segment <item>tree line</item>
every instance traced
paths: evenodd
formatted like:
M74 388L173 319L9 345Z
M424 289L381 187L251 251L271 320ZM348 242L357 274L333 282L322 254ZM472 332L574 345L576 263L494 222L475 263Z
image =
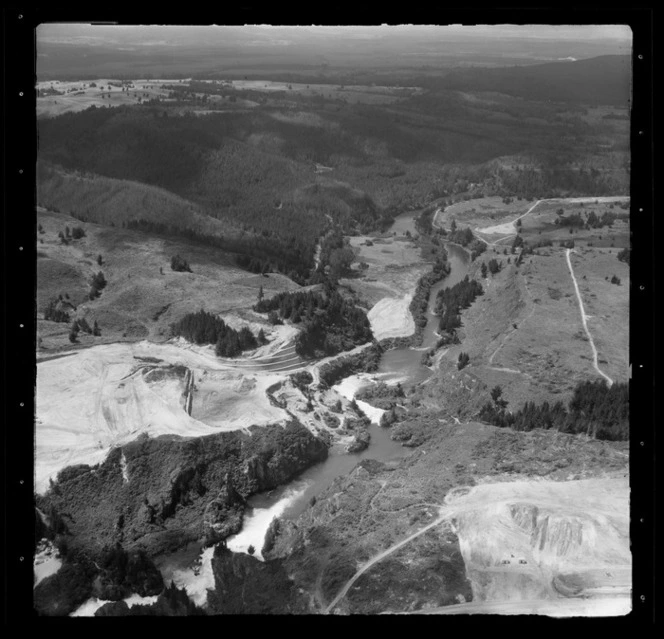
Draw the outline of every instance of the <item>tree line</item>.
M431 272L424 274L418 281L416 289L410 304L409 309L413 317L416 327L416 342L419 343L428 320L427 313L429 302L431 287L436 283L449 275L451 268L447 260L447 253L446 248L442 247L438 249L438 255Z
M514 413L507 410L508 402L502 398L502 389L497 385L491 392L492 401L486 403L479 412L479 420L501 427L509 427L519 431L529 431L536 428L547 429L555 429L565 433L584 434L600 439L614 441L624 441L629 439L629 387L627 383L614 383L609 387L605 380L579 382L575 388L573 396L566 408L561 400L551 405L547 402L537 405L533 402L528 402L519 410Z
M309 272L313 266L314 244L303 244L294 240L286 242L275 242L267 237L251 235L236 237L210 235L192 228L183 228L173 225L144 220L131 220L126 223L127 228L170 237L183 237L201 244L216 247L235 255L235 262L240 268L256 273L280 272L299 284L303 285L308 282Z
M452 287L447 287L439 291L437 296L435 308L435 313L440 316L439 327L439 331L450 332L454 332L456 328L461 327L460 311L469 307L478 296L483 294L483 289L480 283L475 280L471 280L467 274L464 279Z
M568 227L566 226L590 229L602 228L605 226L611 227L615 221L619 216L615 213L608 211L604 212L600 217L594 211L590 211L585 218L578 212L566 216L561 214L562 209L559 209L558 216L555 220L555 224L559 226Z
M251 350L267 342L262 328L256 337L249 328L245 326L238 331L230 327L220 318L201 309L196 313L190 313L181 318L178 322L171 324L171 333L175 336L180 336L195 344L215 344L215 354L220 357L236 357L246 350Z
M342 297L337 290L328 285L323 292L305 291L279 293L269 299L260 300L254 307L255 311L261 313L276 312L281 319L287 319L296 324L303 324L296 342L296 350L302 357L324 357L352 348L356 345L365 343L373 337L368 319L364 311L355 306L353 302Z

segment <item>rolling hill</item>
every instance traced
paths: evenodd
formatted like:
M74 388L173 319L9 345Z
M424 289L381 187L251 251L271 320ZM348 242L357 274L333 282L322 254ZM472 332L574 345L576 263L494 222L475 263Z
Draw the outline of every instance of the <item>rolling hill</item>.
M626 106L630 96L631 59L627 56L607 55L583 60L558 62L537 65L488 69L475 68L452 72L442 79L441 83L446 89L481 91L494 91L531 100L553 101Z

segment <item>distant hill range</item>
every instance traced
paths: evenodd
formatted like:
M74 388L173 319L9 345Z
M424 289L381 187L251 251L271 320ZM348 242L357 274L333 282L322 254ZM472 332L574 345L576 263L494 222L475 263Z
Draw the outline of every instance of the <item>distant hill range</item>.
M471 68L452 72L444 77L441 88L465 91L492 91L533 100L545 100L621 106L627 106L631 91L631 56L607 55L578 61L565 61L527 66L495 68Z

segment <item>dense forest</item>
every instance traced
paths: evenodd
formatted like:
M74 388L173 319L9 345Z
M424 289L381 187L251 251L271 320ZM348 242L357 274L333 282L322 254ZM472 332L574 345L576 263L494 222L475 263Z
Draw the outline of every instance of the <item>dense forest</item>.
M320 367L319 378L322 383L330 387L338 383L343 379L355 373L362 372L372 372L377 370L384 350L380 343L374 341L371 346L357 354L336 358Z
M238 331L226 325L224 321L218 317L201 309L199 312L187 314L177 322L171 325L171 331L173 335L182 337L196 344L215 344L215 351L218 357L235 357L245 350L255 349L260 343L265 343L264 335L260 331L258 339L247 326L243 327Z
M514 413L507 410L507 403L502 397L502 389L498 386L491 391L492 400L483 406L478 416L481 420L500 427L509 427L521 431L527 431L537 428L558 430L562 432L577 434L584 434L601 439L615 441L629 440L629 387L627 383L614 383L609 387L604 380L580 382L577 386L567 408L559 401L552 405L547 402L537 406L534 402L528 402L519 410Z
M192 229L143 220L133 220L126 223L127 228L139 230L156 235L163 235L167 237L183 237L205 245L213 246L235 255L235 262L241 268L256 273L279 272L288 276L301 285L308 283L309 271L313 266L315 247L315 242L300 242L294 237L284 242L275 242L267 235L221 236L209 235Z
M288 293L280 293L268 299L261 300L254 306L254 310L261 313L277 312L280 319L287 319L296 324L302 324L301 330L296 341L296 350L302 357L321 357L333 355L370 341L373 337L366 313L352 302L345 299L334 289L328 286L323 293L311 291Z
M478 295L483 295L483 289L480 283L475 280L470 280L467 275L462 281L452 287L447 287L439 291L436 300L435 313L440 316L439 326L439 330L443 332L453 332L461 326L460 311L470 306Z
M405 89L385 104L352 103L342 97L310 95L295 91L269 92L238 90L222 83L180 82L168 86L175 100L106 108L91 107L83 111L39 120L39 162L51 168L51 176L40 173L38 190L41 205L55 206L83 221L99 221L95 208L104 208L103 224L123 224L149 232L185 236L235 254L237 266L256 273L279 271L302 285L321 281L320 272L311 280L317 241L333 226L346 235L386 230L393 217L407 208L422 207L441 197L463 198L494 194L532 198L580 194L604 195L624 192L627 184L628 129L620 130L620 121L587 122L585 106L540 99L541 83L525 84L536 91L525 100L506 97L515 86L511 79L525 70L460 70L446 78L418 77L424 90ZM468 77L481 88L487 75L508 82L499 100L470 99L463 93ZM76 194L82 185L86 181L114 180L131 187L110 207L100 191L110 185L89 186L85 197ZM449 239L468 247L474 260L486 246L465 232ZM431 233L431 209L417 221L419 233ZM560 85L559 67L543 65L542 72ZM252 109L231 107L241 99L252 100ZM146 186L161 189L166 195L139 193ZM343 266L346 257L341 252L324 264L332 266L336 259ZM564 63L560 68L570 72L585 65ZM57 183L65 172L70 185L64 190ZM169 210L161 217L159 201ZM320 176L316 164L325 165Z

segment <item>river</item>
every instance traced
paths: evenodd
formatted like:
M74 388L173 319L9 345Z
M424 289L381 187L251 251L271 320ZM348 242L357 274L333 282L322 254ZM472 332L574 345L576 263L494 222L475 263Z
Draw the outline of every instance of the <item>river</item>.
M412 384L419 383L431 376L432 371L420 363L423 353L433 347L438 339L438 320L433 312L437 295L441 289L452 286L463 280L468 271L469 255L461 246L447 243L448 261L451 267L450 275L432 286L427 310L428 318L423 334L422 346L416 349L407 347L390 350L383 355L378 371L378 376L385 381L396 380Z
M390 428L383 428L378 425L381 411L358 402L372 420L370 428L371 442L368 448L360 453L350 454L332 449L327 459L303 472L291 483L269 492L254 496L249 501L250 508L245 512L245 524L241 533L228 539L228 545L231 550L245 552L250 545L254 547L257 557L267 528L274 516L294 520L307 508L311 500L331 484L335 478L346 475L363 459L374 459L384 462L396 460L408 454L411 450L390 439ZM341 394L350 399L361 388L377 379L389 383L413 384L422 382L433 374L432 370L421 363L424 352L433 347L438 339L438 323L433 311L438 290L455 285L464 278L468 271L469 255L462 247L447 243L448 258L451 268L450 274L432 287L427 311L429 318L423 334L422 346L417 348L402 347L388 351L383 355L378 371L370 375L365 374L355 375L334 387ZM407 231L415 234L414 219L420 211L402 213L397 217L389 232L396 231L400 236Z
M306 470L290 483L268 492L255 495L249 500L242 531L226 540L228 548L236 552L247 552L251 546L255 557L262 559L261 550L266 531L273 518L295 519L308 507L312 500L338 477L345 476L363 459L373 459L384 462L394 461L407 455L411 451L390 439L390 428L381 428L378 423L382 411L358 402L372 420L370 428L371 442L367 449L359 453L347 454L340 448L333 446L327 459ZM468 272L469 256L465 249L449 243L446 248L451 269L450 274L432 287L427 311L429 318L423 334L422 346L415 348L404 347L391 350L383 355L378 371L372 374L354 375L333 388L349 399L363 386L377 380L393 383L413 384L422 382L434 373L431 369L421 364L422 354L434 346L438 338L437 331L438 325L433 310L438 291L461 281ZM185 566L196 553L195 547L191 546L185 550L170 557L168 561L160 566L165 577L173 578L174 572L180 578L175 580L202 604L201 594L205 592L203 584L210 588L209 556L202 555L202 568L192 571ZM416 211L402 214L396 218L390 232L394 230L400 235L408 231L415 233L413 218L420 214Z

